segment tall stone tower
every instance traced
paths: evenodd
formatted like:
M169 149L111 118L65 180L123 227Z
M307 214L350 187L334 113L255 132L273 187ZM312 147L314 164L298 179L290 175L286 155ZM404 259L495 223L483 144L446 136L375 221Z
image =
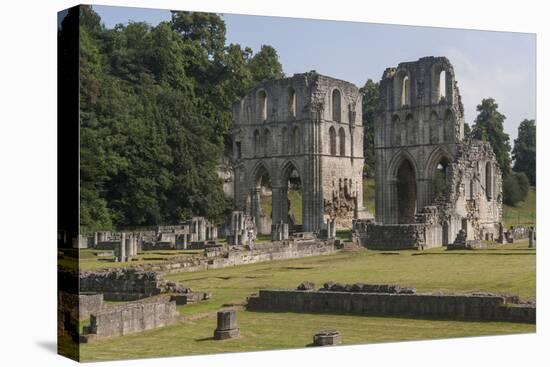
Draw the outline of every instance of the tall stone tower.
M327 222L333 220L341 227L351 227L351 219L364 215L362 191L363 151L363 138L361 98L357 87L350 83L321 75L313 71L278 80L263 82L250 91L242 100L233 105L233 163L235 186L234 200L236 208L254 216L258 222L270 213L263 213L260 204L261 182L262 177L268 176L271 182L272 200L272 223L289 222L289 202L288 198L289 180L298 176L301 182L303 231L317 231L326 227Z
M463 228L471 239L484 237L486 233L495 234L501 219L502 198L501 174L492 149L488 143L474 140L464 141L464 111L453 67L446 57L424 57L417 61L400 63L396 68L386 68L380 83L380 98L377 106L375 122L375 152L376 222L385 225L398 225L418 223L426 220L425 212L435 213L437 225L432 239L426 239L432 245L443 245L453 242L459 230Z

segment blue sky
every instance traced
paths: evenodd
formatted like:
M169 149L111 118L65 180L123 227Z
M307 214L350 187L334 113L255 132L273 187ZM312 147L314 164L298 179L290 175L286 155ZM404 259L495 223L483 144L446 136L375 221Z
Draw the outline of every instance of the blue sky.
M534 34L482 31L426 27L417 27L380 24L241 15L223 14L227 29L227 43L236 43L251 47L256 53L264 43L273 46L278 52L285 74L290 75L311 70L355 83L360 88L368 78L378 81L386 67L392 67L403 61L413 61L424 56L447 56L453 65L465 108L466 121L471 125L477 115L476 108L483 98L493 97L499 105L499 110L506 116L505 129L510 135L512 144L517 134L517 127L524 118L534 119L536 114L536 40ZM100 15L104 24L110 28L117 24L132 21L144 21L152 25L170 19L170 11L164 10L122 7L94 6L95 11Z

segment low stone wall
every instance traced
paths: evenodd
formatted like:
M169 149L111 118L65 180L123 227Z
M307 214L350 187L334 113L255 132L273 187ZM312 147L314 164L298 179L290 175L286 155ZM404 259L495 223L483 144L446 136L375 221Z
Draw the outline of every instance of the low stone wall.
M441 226L422 223L387 225L371 223L366 225L366 229L359 238L361 244L369 249L380 250L395 250L418 249L429 248L441 246Z
M80 337L81 342L86 343L112 337L132 334L141 332L147 330L165 326L175 323L178 318L178 314L175 301L170 301L168 297L156 297L153 299L149 299L145 301L131 302L118 307L108 308L96 314L90 315L90 325L84 329L84 333Z
M355 314L370 316L403 316L425 318L464 319L519 322L526 323L536 323L536 306L528 304L507 305L507 297L495 295L457 295L366 293L348 292L284 290L260 290L258 296L249 297L247 308L253 311L303 312L322 313Z
M78 295L60 291L58 294L59 300L58 298L59 311L64 314L69 313L72 319L81 321L89 318L91 313L97 313L103 310L103 294L82 294Z
M223 250L215 249L215 256L195 257L185 257L173 259L163 263L140 265L143 268L152 271L168 274L183 272L190 272L221 268L270 261L332 254L338 251L333 244L320 241L283 241L263 244L256 244L251 247L247 246L241 247L232 247Z
M105 300L116 301L127 301L139 299L160 294L162 290L161 288L162 282L158 274L152 271L144 271L133 268L123 268L119 269L112 269L108 271L84 271L79 274L80 293L103 293Z

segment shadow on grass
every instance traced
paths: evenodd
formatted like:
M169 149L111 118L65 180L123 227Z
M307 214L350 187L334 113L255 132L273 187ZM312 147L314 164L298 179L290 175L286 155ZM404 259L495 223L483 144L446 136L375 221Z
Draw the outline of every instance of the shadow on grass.
M196 342L208 341L215 340L214 337L205 337L203 338L195 339Z

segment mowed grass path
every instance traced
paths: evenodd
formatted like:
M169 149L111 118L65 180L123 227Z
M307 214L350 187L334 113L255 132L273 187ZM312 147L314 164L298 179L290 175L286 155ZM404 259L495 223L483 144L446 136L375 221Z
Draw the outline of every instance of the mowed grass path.
M304 347L310 343L313 333L322 329L337 329L343 334L343 344L371 343L395 341L534 332L535 325L508 323L476 322L369 317L363 316L256 312L238 311L238 322L242 336L236 340L216 341L211 339L216 323L215 312L225 304L242 303L251 294L263 288L295 288L302 280L314 281L318 287L328 280L344 282L394 283L416 287L418 291L468 292L475 291L504 292L516 294L523 298L535 298L535 250L528 249L525 242L481 251L447 251L436 249L426 251L378 252L371 251L345 252L332 255L256 264L191 273L174 274L167 277L194 289L211 292L213 298L200 304L177 307L183 315L205 314L204 318L134 335L117 338L82 346L82 360L96 360L261 350Z

